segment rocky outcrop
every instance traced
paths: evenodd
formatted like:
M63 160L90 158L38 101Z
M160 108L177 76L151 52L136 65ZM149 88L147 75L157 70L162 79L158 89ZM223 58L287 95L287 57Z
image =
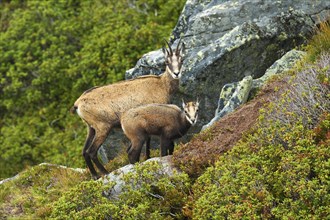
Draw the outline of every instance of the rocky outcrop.
M203 130L209 127L221 118L227 114L235 110L239 106L247 101L251 90L253 94L263 86L267 79L277 74L284 73L292 68L305 54L305 52L293 49L287 53L268 68L263 76L257 79L253 80L251 76L247 76L241 81L227 84L222 88L214 118L207 124L202 127L202 131Z
M182 96L192 99L199 95L201 102L201 109L199 126L205 124L212 118L217 105L219 92L225 84L239 81L249 75L255 79L261 77L270 66L285 53L295 47L305 42L308 37L319 22L326 20L330 12L330 2L321 0L310 0L302 1L298 0L286 1L258 0L253 1L245 0L218 1L204 0L188 0L175 28L171 42L176 45L180 36L186 46L183 76L181 82L181 93L175 97L174 103L178 104ZM133 69L126 72L126 79L150 73L155 74L161 73L164 68L162 51L158 50L144 55Z
M268 68L263 76L257 79L253 80L253 89L258 89L264 84L266 80L270 78L270 77L280 73L284 73L292 68L306 53L302 51L299 51L294 49L288 52L278 60L275 62Z
M130 173L135 172L135 166L137 165L129 164L125 166L114 171L100 179L98 180L101 181L105 184L109 184L111 182L114 184L112 188L108 191L103 193L109 198L115 198L121 193L124 186L125 182L123 179L126 174ZM180 172L174 166L172 162L172 156L167 156L163 157L160 157L152 158L140 164L140 166L148 165L146 164L150 163L155 162L159 164L161 168L158 172L160 172L164 175L171 176L175 172Z
M216 111L215 116L210 122L202 127L202 130L206 129L212 125L222 117L227 114L233 111L239 106L247 101L250 91L252 87L252 81L253 81L251 76L248 76L234 86L234 84L229 84L225 85L221 91L218 104L218 107Z

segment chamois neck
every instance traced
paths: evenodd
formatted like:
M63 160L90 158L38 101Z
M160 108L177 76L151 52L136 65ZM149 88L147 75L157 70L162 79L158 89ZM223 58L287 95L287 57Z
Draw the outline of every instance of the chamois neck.
M186 118L186 116L183 110L181 113L181 124L183 125L180 130L181 130L180 132L184 134L184 132L185 134L188 130L192 125Z
M161 78L164 83L164 84L168 89L170 94L172 94L178 90L179 88L179 79L174 79L168 71L166 67L166 70L165 71L161 76Z

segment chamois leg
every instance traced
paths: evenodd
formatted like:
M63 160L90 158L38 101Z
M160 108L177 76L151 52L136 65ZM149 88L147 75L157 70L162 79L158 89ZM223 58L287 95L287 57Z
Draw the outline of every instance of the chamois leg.
M150 159L150 142L151 138L149 136L146 141L146 159Z
M174 141L171 141L169 147L168 146L168 151L169 155L173 155L174 147Z
M169 146L174 142L169 139L163 136L161 136L160 144L161 152L161 156L167 156L168 154L168 152Z
M110 129L104 128L103 129L99 129L96 131L96 135L92 144L88 150L87 150L92 160L102 174L105 175L109 173L104 167L100 161L98 160L97 155L98 150L102 144L105 140L108 134ZM97 176L93 176L96 178L97 178Z
M91 158L88 152L87 151L88 149L91 145L95 136L95 130L91 127L88 124L88 134L85 143L82 153L83 156L85 160L86 164L88 167L93 177L97 177L97 173L92 163Z
M126 150L127 154L129 152L132 146L132 144L131 142Z
M143 145L145 141L144 139L136 139L138 140L133 140L131 141L132 145L128 152L128 157L131 164L133 164L139 161L140 156Z

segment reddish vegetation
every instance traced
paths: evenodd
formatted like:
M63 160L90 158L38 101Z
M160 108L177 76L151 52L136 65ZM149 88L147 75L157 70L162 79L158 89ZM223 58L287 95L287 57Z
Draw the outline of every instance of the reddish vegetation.
M204 131L197 135L189 142L180 146L174 153L173 158L175 165L179 167L190 175L193 176L199 175L204 169L214 163L219 156L230 149L241 139L243 134L251 130L256 123L259 113L260 108L271 101L275 97L279 95L279 91L283 90L283 86L287 84L283 80L270 83L252 100L239 108L236 111L225 116L208 130Z

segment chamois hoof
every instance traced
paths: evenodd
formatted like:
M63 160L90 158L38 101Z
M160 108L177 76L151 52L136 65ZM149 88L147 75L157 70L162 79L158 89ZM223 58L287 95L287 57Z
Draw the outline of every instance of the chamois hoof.
M102 176L98 175L96 176L92 176L93 181L94 180L97 180Z

